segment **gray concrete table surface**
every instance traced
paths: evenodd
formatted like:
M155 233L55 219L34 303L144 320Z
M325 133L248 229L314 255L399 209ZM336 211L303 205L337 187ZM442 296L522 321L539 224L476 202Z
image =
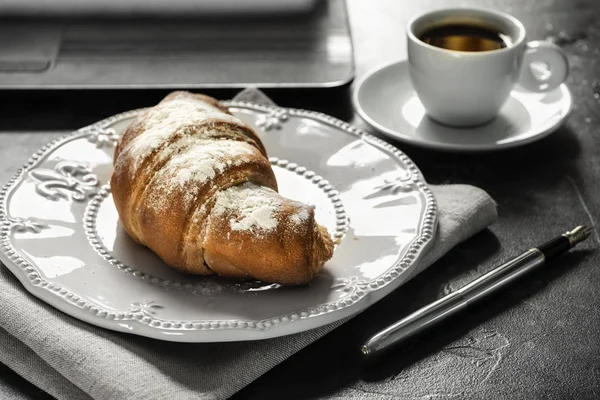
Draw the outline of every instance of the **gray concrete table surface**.
M358 347L367 337L420 307L465 284L508 257L581 223L595 225L600 212L600 65L600 2L593 0L526 0L446 1L348 0L349 16L354 39L357 79L377 65L407 57L403 25L415 13L443 6L466 5L490 6L511 13L524 22L531 39L552 39L568 53L571 70L567 83L574 97L574 107L568 120L557 132L533 144L501 152L469 155L435 152L391 141L415 161L431 184L466 183L484 188L498 203L499 219L493 226L453 250L431 268L344 325L293 356L236 394L233 399L323 399L346 398L367 399L476 398L537 399L600 398L600 273L597 234L575 251L564 256L547 268L530 274L512 287L434 329L412 339L375 365L362 364ZM151 105L166 92L85 92L0 93L1 129L11 136L21 131L72 129L127 109ZM266 92L281 105L315 110L331 114L374 133L354 112L349 99L353 85L338 89L320 90L271 90ZM39 392L18 381L14 389L39 398ZM236 92L213 90L206 93L229 99ZM45 142L45 133L40 133L39 141ZM12 373L0 367L0 374Z

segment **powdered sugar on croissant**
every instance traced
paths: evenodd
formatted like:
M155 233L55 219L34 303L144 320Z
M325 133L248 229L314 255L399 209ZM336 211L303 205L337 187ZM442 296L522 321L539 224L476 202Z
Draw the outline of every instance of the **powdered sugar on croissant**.
M171 94L136 118L125 131L116 148L111 186L114 202L124 229L137 242L150 248L170 266L186 273L205 275L216 274L233 278L251 278L283 284L307 284L320 270L333 253L333 242L327 230L315 222L313 207L281 196L263 144L253 130L233 115L216 100L210 97L178 91Z

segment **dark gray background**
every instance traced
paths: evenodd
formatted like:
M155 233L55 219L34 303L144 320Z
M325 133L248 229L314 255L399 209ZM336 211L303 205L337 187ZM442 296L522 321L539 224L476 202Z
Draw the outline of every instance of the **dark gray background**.
M431 331L409 341L375 365L362 364L358 348L367 337L414 310L467 283L506 258L579 224L595 224L599 209L600 145L600 1L588 0L517 1L444 1L348 0L348 6L354 43L357 78L379 64L405 57L404 24L414 13L441 6L462 5L491 6L511 13L524 22L530 39L551 39L567 52L571 68L568 84L574 98L573 112L563 127L545 139L517 149L476 155L446 154L395 143L417 163L430 183L469 183L485 189L498 203L499 219L493 226L452 251L428 270L352 320L290 358L237 394L234 398L277 399L302 399L357 398L361 399L484 398L600 399L600 273L597 250L600 240L597 233L575 251L560 258L550 266L522 279L519 283ZM168 91L88 91L0 92L1 130L12 132L77 128L123 110L154 104ZM265 91L280 105L322 111L372 131L355 114L349 101L353 85L331 89L281 89ZM40 393L14 375L14 389L32 397L41 397ZM226 100L234 95L234 90L212 90L204 92ZM13 373L0 367L0 375Z

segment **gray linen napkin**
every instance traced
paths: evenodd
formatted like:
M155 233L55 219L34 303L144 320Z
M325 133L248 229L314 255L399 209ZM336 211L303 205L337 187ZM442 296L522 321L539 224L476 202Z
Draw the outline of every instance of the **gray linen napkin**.
M4 266L0 266L0 361L31 383L59 399L167 399L222 399L230 396L284 360L345 322L341 321L306 332L262 341L201 344L170 343L101 329L70 317L29 295L14 276ZM434 246L413 276L425 269L456 245L493 223L497 217L495 202L483 190L467 185L430 186L437 199L439 208L439 224ZM20 135L0 135L12 154L26 157L37 149ZM2 156L0 160L0 181L6 182L23 160ZM244 90L236 99L267 103L269 99L257 90ZM4 382L0 387L0 398L8 398L11 384Z

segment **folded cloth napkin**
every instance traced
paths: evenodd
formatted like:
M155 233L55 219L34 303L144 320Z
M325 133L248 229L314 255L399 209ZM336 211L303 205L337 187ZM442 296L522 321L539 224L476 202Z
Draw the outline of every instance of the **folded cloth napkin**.
M222 399L230 396L284 360L345 322L341 321L309 331L282 337L259 341L200 344L172 343L101 329L66 315L29 294L3 264L0 268L0 361L37 387L59 399L161 399L165 398L186 399ZM494 222L497 216L495 202L483 190L467 185L431 186L439 206L439 224L434 245L413 276L425 269L456 245ZM0 157L0 180L7 181L20 161ZM263 93L256 90L244 90L235 99L266 103L270 101ZM31 146L21 135L6 135L7 147ZM4 398L1 388L10 388L10 384L5 382L0 387L0 398ZM28 153L37 149L26 147ZM21 153L16 148L13 154ZM21 136L12 140L11 136Z

